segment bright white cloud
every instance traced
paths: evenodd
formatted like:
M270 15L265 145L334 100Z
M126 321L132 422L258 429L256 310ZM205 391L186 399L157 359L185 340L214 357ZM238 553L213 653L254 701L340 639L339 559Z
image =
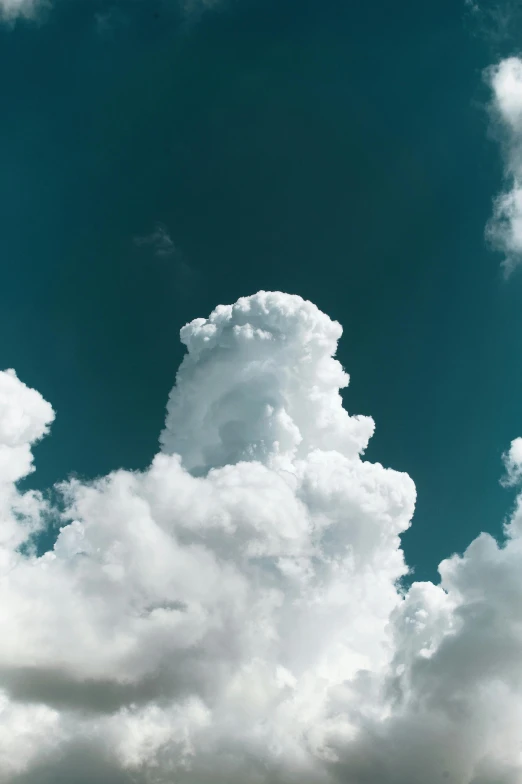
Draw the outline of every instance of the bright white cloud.
M492 114L501 133L505 159L506 189L495 199L492 217L488 224L487 234L494 246L504 254L504 268L508 275L522 260L522 61L515 56L502 61L496 66L488 70L487 74L493 93Z
M514 784L522 781L522 500L516 507L502 548L486 534L440 566L442 584L417 583L404 595L396 583L406 572L399 536L411 524L416 492L409 476L360 459L374 426L371 419L347 415L338 392L349 380L334 356L342 329L310 303L286 294L260 293L185 326L181 334L188 351L170 397L161 451L145 472L118 471L92 483L68 481L61 488L66 509L55 549L38 558L22 545L49 512L40 496L17 491L14 481L31 469L28 446L44 434L54 414L38 393L25 387L12 372L0 375L0 439L7 458L2 462L0 564L0 781L18 784L101 781L110 784L290 784L304 783L396 784ZM521 465L516 441L505 461L508 467Z

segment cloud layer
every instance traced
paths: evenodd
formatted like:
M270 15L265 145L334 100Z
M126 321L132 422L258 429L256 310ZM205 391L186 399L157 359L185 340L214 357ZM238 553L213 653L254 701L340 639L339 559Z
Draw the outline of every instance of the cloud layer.
M15 482L32 469L30 447L45 434L54 416L50 405L9 371L0 375L0 781L21 784L64 782L215 784L322 783L382 784L514 784L522 781L522 499L518 501L501 548L490 536L480 535L463 555L441 563L441 584L415 583L406 594L397 587L406 570L399 535L411 524L416 492L410 477L361 459L374 427L371 418L348 416L339 393L349 379L334 356L342 328L310 303L291 295L261 292L186 325L180 334L188 350L169 400L161 451L146 472L119 471L89 484L71 480L62 485L61 531L53 550L38 558L31 548L31 537L54 514L39 494L19 492ZM520 478L521 451L517 440L505 458L510 482Z

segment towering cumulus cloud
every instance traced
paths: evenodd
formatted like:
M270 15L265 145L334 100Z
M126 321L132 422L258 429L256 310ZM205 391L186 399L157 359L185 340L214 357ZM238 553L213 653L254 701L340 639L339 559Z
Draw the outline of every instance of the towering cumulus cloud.
M188 350L169 400L161 451L144 473L120 471L88 484L73 480L63 483L62 528L53 550L39 557L31 550L31 535L56 513L36 493L20 493L15 483L32 468L29 446L44 435L54 415L49 405L10 371L0 374L0 482L2 519L0 545L0 781L16 784L87 783L120 784L325 784L338 781L348 784L514 784L522 781L522 500L515 508L504 547L482 534L464 554L441 564L441 584L415 583L405 595L396 586L406 570L399 539L414 514L415 489L410 477L360 459L374 426L370 418L348 416L338 392L349 380L334 356L342 328L310 303L286 294L261 292L186 325L180 334ZM510 483L520 479L521 450L517 441L505 457Z

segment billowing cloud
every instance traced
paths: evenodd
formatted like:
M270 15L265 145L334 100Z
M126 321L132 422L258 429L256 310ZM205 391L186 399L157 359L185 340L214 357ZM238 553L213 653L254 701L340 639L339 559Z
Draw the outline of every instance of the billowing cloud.
M348 415L339 394L349 379L334 356L342 328L311 304L296 296L261 292L186 325L180 335L188 350L170 396L161 450L145 472L119 471L90 483L71 480L62 484L61 530L53 550L39 557L30 548L31 535L54 513L38 494L18 491L16 481L31 469L30 446L45 434L54 414L48 404L10 371L0 375L1 508L0 569L0 781L15 784L100 781L109 784L298 784L420 784L518 784L522 779L522 499L517 502L502 546L482 533L463 555L440 564L441 584L416 583L405 593L398 584L407 571L399 541L413 515L416 488L408 476L361 459L374 427L371 418ZM515 482L522 455L516 441L504 461Z
M504 151L506 187L494 202L493 215L487 227L487 234L494 246L504 254L504 269L509 274L522 260L522 60L517 57L512 57L502 61L496 66L488 71L488 77L493 93L492 112Z

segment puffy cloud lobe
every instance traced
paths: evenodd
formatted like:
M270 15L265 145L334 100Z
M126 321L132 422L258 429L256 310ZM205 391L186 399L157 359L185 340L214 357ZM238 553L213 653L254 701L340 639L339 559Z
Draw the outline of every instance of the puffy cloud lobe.
M18 493L14 483L33 471L31 446L47 433L48 428L55 416L52 408L37 391L30 389L20 382L13 370L8 370L0 374L0 574L11 566L15 551L22 543L42 525L42 515L47 509L40 494L34 492Z
M349 417L344 410L339 390L348 385L349 378L333 355L342 331L339 324L331 320L311 303L282 294L261 292L256 297L242 298L233 306L219 306L208 319L197 319L181 330L181 340L189 350L178 372L177 383L169 396L166 425L160 439L165 451L180 454L189 469L204 470L214 466L235 463L241 460L259 460L269 465L292 468L295 460L310 453L313 449L336 450L351 458L365 449L375 427L370 417ZM196 440L193 435L196 428L199 434Z
M488 70L487 75L493 93L492 114L501 133L504 151L507 188L495 199L492 217L487 226L487 234L494 246L505 254L504 267L507 275L522 261L522 60L514 56L501 61L498 65Z
M170 397L161 451L146 472L119 471L89 484L71 480L60 486L66 511L55 549L39 557L21 545L48 512L37 494L27 498L15 488L23 464L2 482L2 530L17 532L3 538L0 583L0 781L28 784L77 781L201 784L324 782L430 784L446 780L466 784L515 784L522 776L519 733L521 714L522 503L515 508L503 547L483 534L464 553L441 564L441 584L415 583L405 594L397 586L406 569L399 541L413 514L416 491L410 477L360 459L374 422L347 415L338 392L349 380L334 356L342 329L310 303L282 293L260 293L188 324L181 333L188 350ZM46 432L53 410L9 372L0 376L0 436L6 449L25 448ZM505 465L517 464L519 447L512 447Z

